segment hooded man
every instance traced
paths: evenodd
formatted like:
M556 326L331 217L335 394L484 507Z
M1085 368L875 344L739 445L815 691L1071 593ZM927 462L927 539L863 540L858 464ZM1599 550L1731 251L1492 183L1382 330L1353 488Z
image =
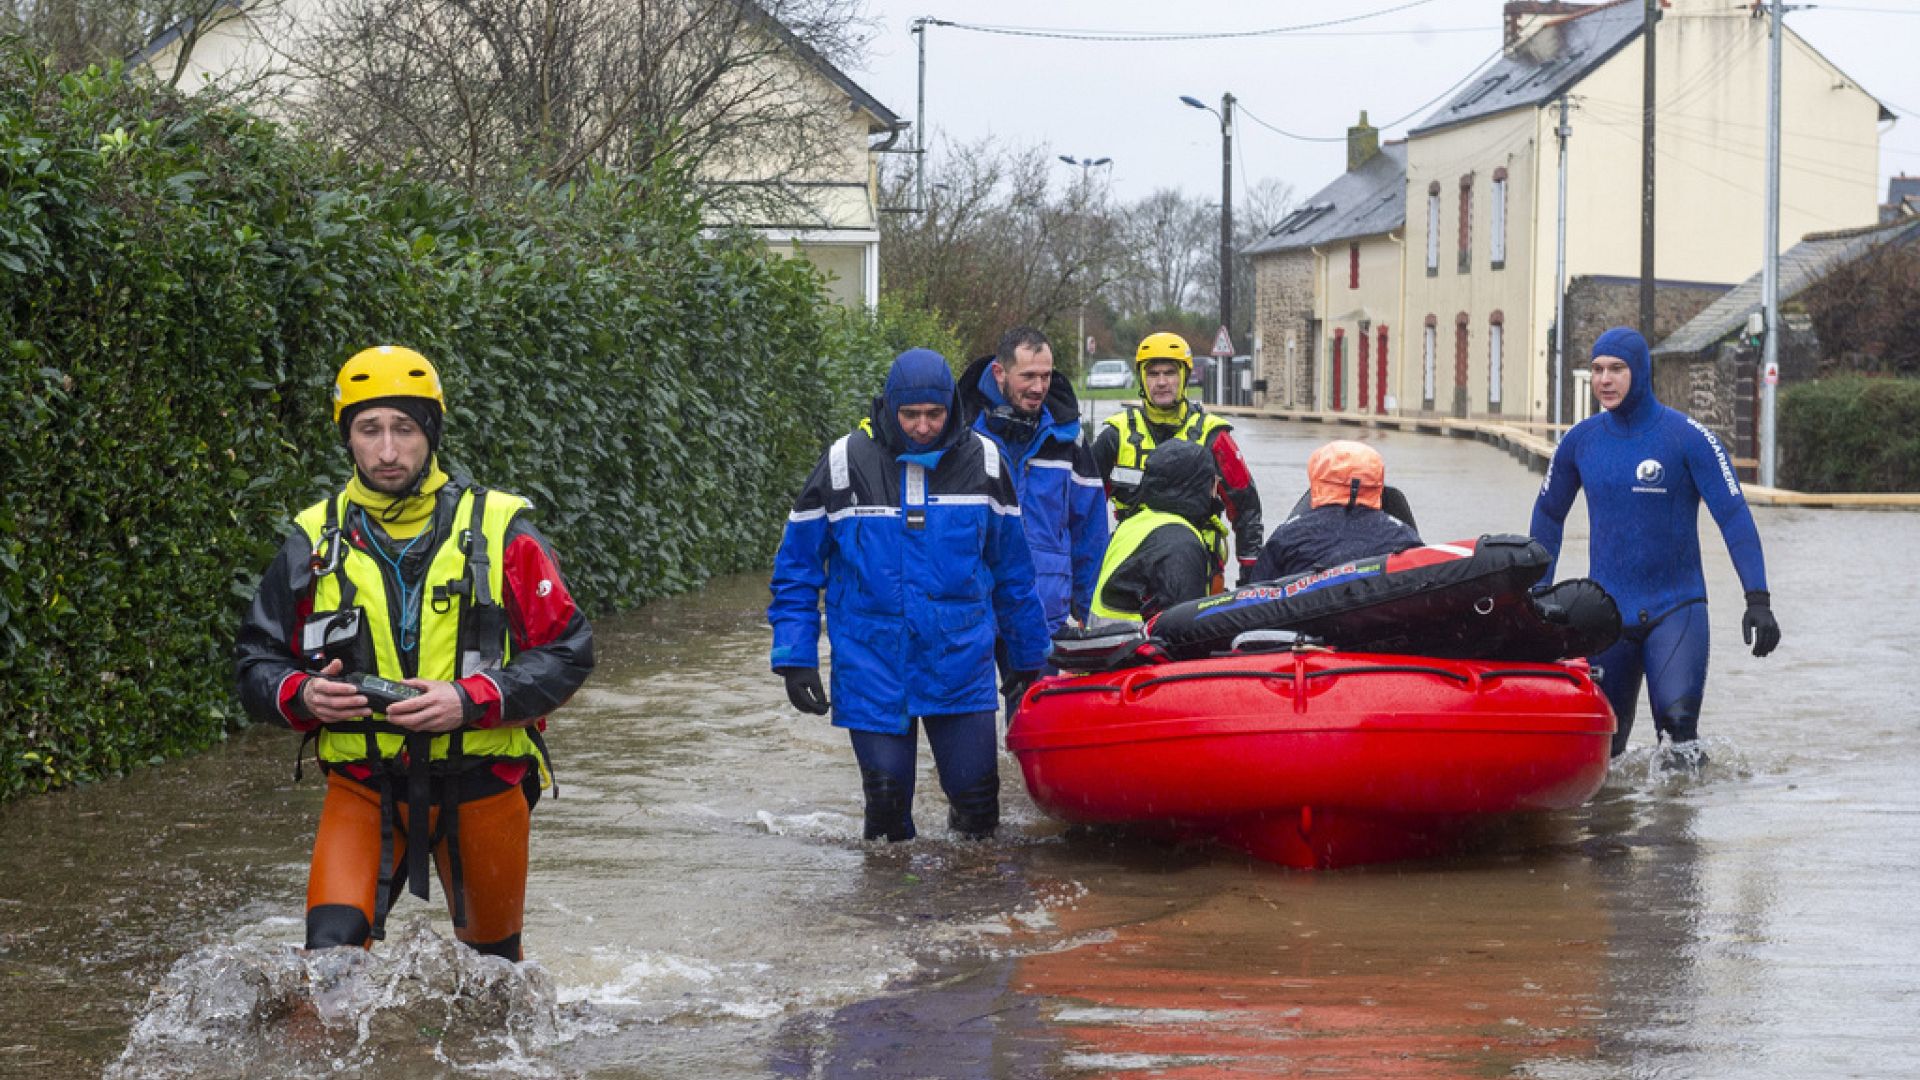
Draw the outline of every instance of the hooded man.
M1035 572L1035 586L1050 636L1071 618L1085 623L1109 534L1105 492L1082 432L1077 399L1069 379L1055 377L1049 340L1036 328L1018 327L1002 336L995 354L975 360L959 378L960 394L973 428L996 443L1013 479ZM1000 650L1003 676L1008 673L1003 642Z
M961 424L955 382L943 356L924 347L898 355L868 420L830 446L795 500L775 561L768 618L774 632L770 666L784 678L793 705L848 730L864 783L866 839L909 840L917 834L911 814L918 732L923 724L950 807L949 826L964 838L988 838L998 823L995 640L1004 639L1012 671L1007 689L1015 701L1044 665L1048 642L1012 476L998 444ZM830 701L820 683L818 648L823 590L832 660Z
M1096 617L1132 621L1149 620L1169 606L1209 595L1215 570L1212 549L1204 531L1217 512L1216 475L1212 457L1201 444L1177 440L1157 448L1147 462L1137 489L1138 507L1116 529L1105 558L1092 609Z
M1383 509L1383 497L1386 492L1384 460L1370 445L1348 440L1335 440L1316 449L1307 462L1310 508L1277 526L1262 549L1249 578L1253 581L1272 581L1342 564L1349 560L1365 556L1398 553L1423 543L1413 526Z
M291 726L313 740L327 786L312 857L306 911L306 947L366 946L383 935L388 910L404 887L426 900L437 863L457 937L479 952L520 960L531 809L550 778L542 734L546 716L575 692L593 667L592 630L572 600L549 545L528 520L528 501L443 472L438 460L445 401L434 365L413 349L383 345L357 353L342 366L334 383L333 416L355 472L343 491L301 512L261 581L236 643L237 691L250 716Z
M1778 644L1781 632L1771 611L1760 539L1726 450L1705 426L1658 401L1653 393L1651 357L1643 336L1629 327L1604 331L1592 349L1592 391L1604 410L1569 429L1557 448L1533 508L1530 531L1557 560L1565 521L1577 492L1585 490L1590 522L1590 574L1617 602L1624 626L1621 640L1591 661L1618 720L1612 750L1616 756L1627 747L1643 675L1657 732L1689 766L1699 763L1698 724L1708 665L1707 597L1697 531L1698 506L1704 500L1719 527L1746 595L1742 635L1756 657L1765 657ZM1551 565L1542 582L1554 580Z

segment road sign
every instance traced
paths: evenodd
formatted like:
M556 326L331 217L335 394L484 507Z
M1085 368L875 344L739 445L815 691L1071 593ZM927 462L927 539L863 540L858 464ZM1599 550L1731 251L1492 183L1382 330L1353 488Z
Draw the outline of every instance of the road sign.
M1212 356L1225 358L1233 356L1235 351L1226 325L1221 325L1217 332L1211 352Z
M1765 367L1763 379L1766 386L1774 386L1778 384L1779 380L1779 367L1777 362L1769 362Z
M1087 335L1085 342L1085 354L1090 355L1095 352L1096 346L1094 335Z

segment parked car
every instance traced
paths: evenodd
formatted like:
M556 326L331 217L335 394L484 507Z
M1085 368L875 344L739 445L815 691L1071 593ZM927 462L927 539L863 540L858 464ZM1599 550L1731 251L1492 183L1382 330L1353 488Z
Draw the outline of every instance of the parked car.
M1134 377L1131 363L1122 359L1106 359L1096 361L1091 365L1086 378L1087 389L1114 388L1125 388L1133 385Z

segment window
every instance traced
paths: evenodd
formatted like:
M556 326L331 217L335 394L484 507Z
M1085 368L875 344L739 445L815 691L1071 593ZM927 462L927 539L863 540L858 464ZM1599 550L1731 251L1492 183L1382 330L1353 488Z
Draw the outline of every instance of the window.
M1356 242L1350 242L1349 249L1349 289L1358 289L1360 284L1360 245Z
M1440 245L1439 240L1441 210L1440 185L1437 180L1429 183L1427 205L1426 271L1429 276L1438 275Z
M1494 311L1490 317L1489 336L1489 368L1488 401L1489 412L1500 412L1502 397L1504 318L1501 311Z
M1506 234L1508 174L1506 168L1500 167L1493 171L1490 200L1489 241L1491 268L1496 270L1504 268L1506 260Z
M1343 407L1343 386L1344 372L1343 368L1344 336L1344 328L1335 328L1331 349L1330 366L1330 406L1333 411L1340 411Z
M1437 317L1430 314L1425 317L1423 339L1423 373L1422 396L1424 408L1430 409L1434 406L1436 385L1437 343Z
M1469 173L1460 178L1458 241L1458 272L1468 274L1471 270L1471 243L1473 174Z

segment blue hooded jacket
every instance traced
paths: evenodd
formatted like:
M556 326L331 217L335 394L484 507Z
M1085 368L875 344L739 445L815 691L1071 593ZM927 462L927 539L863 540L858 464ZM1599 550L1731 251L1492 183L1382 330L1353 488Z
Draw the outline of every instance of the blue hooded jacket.
M1069 378L1052 378L1039 418L1031 423L1013 415L991 369L995 356L976 359L960 377L961 398L974 429L993 440L1010 463L1034 566L1036 589L1050 634L1062 627L1069 614L1085 622L1109 538L1107 496L1081 425L1078 403Z
M998 710L995 637L1005 639L1014 671L1042 668L1049 645L1010 471L996 445L963 425L952 374L938 353L918 348L897 357L871 417L824 454L793 505L776 558L767 617L773 631L771 667L818 667L822 592L832 657L830 697L836 726L894 734L905 733L914 717ZM905 404L946 404L949 420L931 444L910 444L894 415Z
M1565 519L1577 494L1584 489L1589 509L1591 576L1614 596L1626 627L1652 624L1683 605L1707 599L1698 538L1698 506L1704 500L1721 531L1744 590L1767 589L1761 543L1728 454L1708 427L1663 404L1654 395L1650 352L1644 338L1632 328L1618 327L1601 334L1591 354L1625 360L1632 379L1620 405L1585 419L1568 431L1555 451L1533 509L1530 531L1558 561ZM1550 565L1542 581L1553 581L1554 568Z

